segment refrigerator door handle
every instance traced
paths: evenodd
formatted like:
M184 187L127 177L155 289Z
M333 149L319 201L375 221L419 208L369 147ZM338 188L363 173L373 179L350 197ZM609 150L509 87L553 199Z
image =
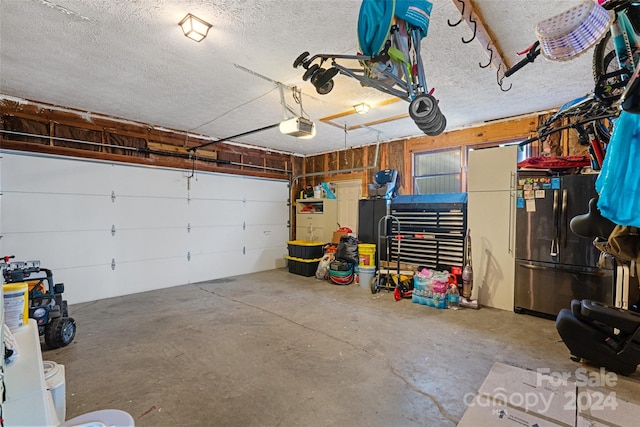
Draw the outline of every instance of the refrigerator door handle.
M532 270L560 270L570 272L581 272L585 269L579 267L577 268L572 268L571 266L563 265L560 267L553 266L553 267L546 266L519 262L520 267ZM597 276L605 276L609 274L610 270L604 269L598 269L588 273Z
M510 172L510 201L509 212L508 235L508 254L513 255L514 253L514 240L515 232L514 227L515 222L514 213L514 209L516 201L515 198L515 191L517 187L517 176L516 172Z
M559 230L560 236L560 242L562 247L566 247L567 229L567 215L568 193L567 189L563 189L562 194L562 200L560 216L560 221L561 219Z
M558 255L557 250L558 252L558 199L559 195L558 190L554 190L553 197L553 215L552 219L553 223L553 233L550 250L550 256L554 257Z
M508 236L508 254L513 254L513 227L513 208L515 204L515 195L513 191L510 191L509 210Z

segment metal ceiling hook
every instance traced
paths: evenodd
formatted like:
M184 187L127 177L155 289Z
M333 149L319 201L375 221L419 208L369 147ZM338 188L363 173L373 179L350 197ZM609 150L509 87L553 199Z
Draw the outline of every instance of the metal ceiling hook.
M470 43L471 42L475 39L477 31L477 23L474 19L473 21L472 17L470 13L469 20L472 24L473 22L473 34L470 40L465 40L463 36L462 41L462 42L466 44Z
M466 3L462 0L457 0L462 4L462 8L460 20L456 23L451 23L449 19L447 22L450 27L454 27L458 25L463 21L464 17L464 12Z
M500 63L498 67L497 74L496 73L497 83L502 91L505 92L511 90L512 86L512 84L511 83L508 89L504 89L503 87L504 73L503 73L501 78L500 76L500 71L502 67L505 64L501 63Z
M490 66L492 62L494 52L492 47L490 47L490 43L491 43L490 41L487 45L486 49L490 51L490 55L489 62L485 65L481 65L483 64L479 63L479 67L482 68L486 68Z

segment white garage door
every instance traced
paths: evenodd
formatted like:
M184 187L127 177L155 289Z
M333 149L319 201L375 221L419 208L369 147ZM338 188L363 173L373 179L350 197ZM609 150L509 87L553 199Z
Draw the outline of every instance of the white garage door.
M0 207L0 249L3 254L15 254L19 260L40 259L43 267L53 269L55 282L65 282L65 296L70 303L75 303L194 282L283 267L288 237L287 182L201 172L190 178L191 173L178 170L8 152L3 152L1 174L2 195Z

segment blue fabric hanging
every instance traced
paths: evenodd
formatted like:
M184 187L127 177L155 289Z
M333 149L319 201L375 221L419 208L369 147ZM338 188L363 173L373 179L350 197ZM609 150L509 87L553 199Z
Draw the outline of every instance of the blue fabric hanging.
M430 17L432 9L432 3L425 0L420 1L412 0L396 0L395 12L395 16L420 29L421 38L426 37L428 32Z
M385 43L389 38L394 16L405 21L420 30L421 39L426 37L428 30L432 8L432 3L426 0L363 0L359 11L358 28L358 39L361 52L367 56L376 56L383 48Z
M614 131L610 140L600 174L596 181L596 190L599 194L598 207L604 217L619 225L640 227L640 114L635 114L622 111L615 123Z
M381 51L389 35L394 14L396 0L363 0L359 11L358 28L358 38L360 49L363 55L368 56L375 56Z

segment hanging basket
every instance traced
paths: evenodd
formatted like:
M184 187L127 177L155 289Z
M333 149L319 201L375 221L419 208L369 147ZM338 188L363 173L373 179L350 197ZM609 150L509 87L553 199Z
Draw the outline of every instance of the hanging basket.
M535 32L540 44L542 54L546 59L554 61L565 61L576 57L598 42L608 31L615 15L592 0L585 0L579 4L560 14L540 22L536 25Z

